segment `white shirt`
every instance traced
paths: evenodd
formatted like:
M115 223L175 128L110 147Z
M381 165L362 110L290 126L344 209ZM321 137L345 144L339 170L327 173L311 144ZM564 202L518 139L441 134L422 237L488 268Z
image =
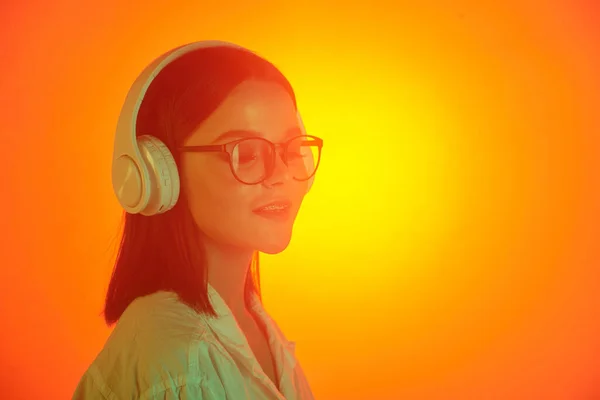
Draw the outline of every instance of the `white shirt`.
M314 400L306 378L294 354L294 344L286 339L276 324L266 312L257 298L253 296L252 307L266 327L269 345L274 357L279 379L277 388L269 379L254 356L244 335L227 305L213 288L209 286L209 297L218 317L214 318L202 315L178 300L176 293L160 292L136 299L122 315L101 351L83 376L73 396L73 400L230 400L276 400Z

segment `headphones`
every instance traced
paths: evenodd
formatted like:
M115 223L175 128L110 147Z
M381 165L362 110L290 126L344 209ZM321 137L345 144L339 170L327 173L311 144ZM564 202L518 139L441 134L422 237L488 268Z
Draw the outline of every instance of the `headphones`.
M171 152L163 142L151 135L137 136L136 130L138 113L146 92L154 80L163 69L173 61L184 55L197 49L213 47L231 47L250 52L251 51L232 43L217 41L203 41L189 44L173 49L156 59L142 71L129 90L119 117L115 137L112 167L112 183L114 192L120 204L127 213L149 216L165 213L174 207L179 199L180 185L178 169ZM306 129L298 112L298 123L303 135ZM313 185L314 175L308 181L308 192ZM305 162L314 164L314 157L306 157Z

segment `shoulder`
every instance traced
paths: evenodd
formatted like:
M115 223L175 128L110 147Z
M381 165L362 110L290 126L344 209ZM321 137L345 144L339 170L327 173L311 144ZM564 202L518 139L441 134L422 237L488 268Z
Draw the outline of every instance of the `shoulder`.
M179 300L175 293L167 292L157 292L157 293L136 299L125 311L115 328L115 332L121 327L125 336L134 335L138 345L156 341L161 342L166 340L170 342L180 340L184 338L193 339L204 339L209 332L206 325L202 323L203 317L193 309Z
M179 301L174 293L161 292L136 299L126 310L100 352L79 383L74 399L123 399L128 398L143 399L166 398L165 393L172 393L176 399L184 393L189 398L197 399L216 398L221 390L214 360L219 358L219 350L214 344L214 337L200 315L196 311Z

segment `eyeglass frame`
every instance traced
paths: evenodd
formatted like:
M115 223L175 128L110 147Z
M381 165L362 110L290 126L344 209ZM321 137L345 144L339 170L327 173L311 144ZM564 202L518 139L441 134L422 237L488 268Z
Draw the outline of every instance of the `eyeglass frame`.
M234 148L241 142L249 140L261 140L269 144L272 151L272 164L273 168L277 162L276 158L278 155L277 148L279 147L284 150L282 160L287 168L287 147L295 140L299 138L309 138L314 140L314 145L318 147L318 159L314 166L314 170L310 176L304 179L298 179L293 177L294 180L303 182L309 180L315 175L321 160L321 153L323 145L323 139L310 135L298 135L282 143L274 143L267 139L259 136L241 138L224 144L189 146L181 146L177 149L181 152L223 152L228 154L228 162L232 173L235 179L241 183L247 185L255 185L260 184L271 177L274 172L274 168L260 180L254 183L248 183L241 180L237 175L233 167L232 154Z

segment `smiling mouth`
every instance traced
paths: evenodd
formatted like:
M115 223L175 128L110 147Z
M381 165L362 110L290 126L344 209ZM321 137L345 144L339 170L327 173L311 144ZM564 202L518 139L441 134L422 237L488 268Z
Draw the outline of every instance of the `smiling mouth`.
M290 217L291 211L291 202L287 201L276 201L257 208L252 211L258 215L266 218L275 219L286 219Z

